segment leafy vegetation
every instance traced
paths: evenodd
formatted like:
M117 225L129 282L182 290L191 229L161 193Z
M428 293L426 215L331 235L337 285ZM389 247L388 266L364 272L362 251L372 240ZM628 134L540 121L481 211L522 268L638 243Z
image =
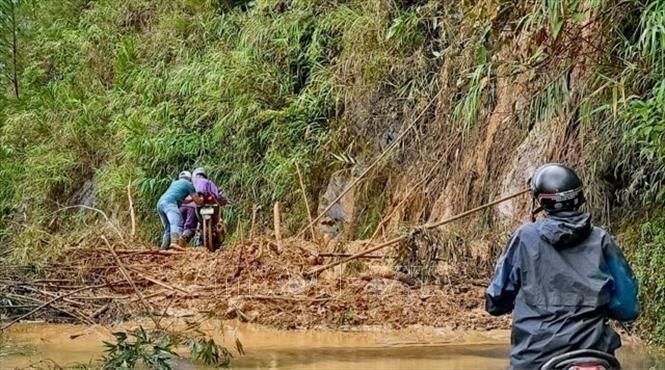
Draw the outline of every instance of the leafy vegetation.
M630 254L636 274L641 284L640 289L640 300L643 319L641 320L642 332L649 333L649 339L661 345L665 342L665 307L663 303L665 299L665 272L662 267L665 262L665 216L657 211L643 215L643 220L639 227L630 227L631 231L626 233L624 240L630 247Z
M117 332L113 334L116 339L116 343L104 342L106 349L106 353L102 359L103 365L103 369L133 369L140 365L149 369L164 370L168 370L172 369L170 360L178 355L173 350L174 344L169 336L163 335L155 336L141 327L133 333ZM130 337L134 337L134 341L130 341Z
M196 329L197 336L188 338L186 333L170 333L159 330L148 330L140 328L129 333L123 332L112 333L117 341L113 342L104 342L105 348L105 354L100 360L103 369L124 369L145 368L159 370L169 370L173 368L173 359L179 357L174 348L183 341L187 344L192 359L205 365L224 368L229 366L233 357L232 353L225 347L219 344ZM241 344L237 340L236 345L242 355Z
M405 24L393 27L388 38L382 33L387 25L377 22L366 2L297 2L268 1L244 2L239 6L202 1L126 2L68 0L60 2L27 2L22 4L31 18L24 22L26 48L21 82L24 92L19 100L7 95L0 111L0 162L0 203L5 233L11 233L17 260L28 261L35 250L56 251L51 245L61 245L60 236L81 228L80 217L71 217L76 211L59 211L64 207L92 197L96 206L112 212L113 218L127 219L127 184L132 181L138 214L144 221L143 236L154 240L159 226L153 210L157 198L180 169L204 165L232 201L224 214L230 230L236 230L236 222L249 219L254 202L267 208L277 198L291 210L289 226L305 220L294 163L310 176L310 191L317 193L325 183L326 175L349 164L337 162L334 158L345 158L346 145L363 145L336 130L343 92L358 71L368 89L383 83L407 49L416 47L425 30L422 11L416 10L402 14ZM414 84L400 94L420 90ZM91 195L81 190L92 184ZM361 39L366 45L355 45Z
M216 343L213 339L199 338L189 340L189 348L193 359L209 366L224 367L228 367L230 364L233 356L227 348Z
M587 180L589 204L605 225L665 204L665 3L657 0L518 0L461 1L295 0L221 1L208 0L58 1L0 0L0 242L12 246L11 257L16 262L40 264L76 240L90 214L66 207L82 203L102 208L121 223L128 218L127 188L133 194L143 240L153 241L160 235L153 207L170 180L182 169L204 165L232 201L224 212L229 231L249 227L252 205L268 211L276 199L283 203L290 232L307 223L295 165L301 166L309 195L317 197L335 170L364 166L391 142L404 123L420 117L413 136L364 183L354 236L370 237L392 202L388 194L396 178L412 176L416 156L440 155L450 159L434 184L445 186L454 166L461 166L457 153L477 143L468 138L484 130L502 93L502 83L525 95L513 99L506 135L514 142L527 136L536 124L545 122L556 151L547 157L579 163ZM665 227L658 217L622 224L627 246L643 285L643 299L660 294L658 256ZM657 340L664 338L662 302L643 304L648 331ZM225 358L215 343L197 343L202 358ZM494 186L475 187L476 178L465 173L464 189L496 192ZM429 205L413 212L426 221L431 210ZM505 166L499 153L490 152L496 167ZM352 321L352 312L339 320Z

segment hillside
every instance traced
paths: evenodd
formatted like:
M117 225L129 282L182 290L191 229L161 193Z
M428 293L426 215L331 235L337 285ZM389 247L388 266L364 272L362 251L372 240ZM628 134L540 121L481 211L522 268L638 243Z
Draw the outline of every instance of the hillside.
M87 238L97 213L74 207L81 204L103 210L118 224L130 227L130 199L137 214L138 240L155 243L159 236L159 219L153 211L158 197L181 169L204 166L232 201L224 213L232 244L250 234L253 205L258 209L257 233L272 233L272 203L281 202L283 235L296 235L308 222L308 211L315 215L369 168L357 186L343 198L316 229L328 239L327 252L347 252L344 242L359 239L386 239L411 226L436 221L521 189L534 168L545 161L561 161L580 169L587 184L588 207L597 222L617 232L642 284L643 332L658 343L665 341L664 281L665 235L665 44L665 3L657 0L518 0L494 0L451 2L428 0L200 0L150 1L70 0L54 1L0 0L0 88L0 254L9 263L42 267ZM488 269L510 230L527 215L528 200L524 196L444 229L446 243L483 259ZM304 203L297 172L302 171L309 210Z

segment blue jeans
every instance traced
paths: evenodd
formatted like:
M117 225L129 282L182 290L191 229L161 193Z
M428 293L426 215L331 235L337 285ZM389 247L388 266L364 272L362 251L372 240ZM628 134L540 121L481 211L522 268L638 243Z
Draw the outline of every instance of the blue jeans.
M182 231L182 220L178 206L174 203L164 203L160 202L157 206L157 209L164 231L162 239L161 249L168 249L170 245L172 237L175 238L180 238Z

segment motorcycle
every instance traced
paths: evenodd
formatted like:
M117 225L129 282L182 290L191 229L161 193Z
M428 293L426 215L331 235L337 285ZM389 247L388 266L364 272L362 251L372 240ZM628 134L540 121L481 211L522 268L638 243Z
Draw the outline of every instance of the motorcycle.
M204 204L199 208L200 222L200 243L207 249L213 252L220 248L225 236L225 227L223 221L221 205L215 196L211 194L204 194Z
M616 358L612 355L604 352L588 349L583 349L569 352L552 358L541 367L541 370L620 370L620 364Z

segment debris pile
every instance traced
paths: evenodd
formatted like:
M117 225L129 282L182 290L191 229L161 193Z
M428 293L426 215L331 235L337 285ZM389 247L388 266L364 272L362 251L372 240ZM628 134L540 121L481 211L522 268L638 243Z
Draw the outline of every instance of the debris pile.
M364 260L367 268L351 275L342 268L331 269L317 277L308 279L304 272L325 261L316 252L316 245L300 239L284 239L280 246L268 238L256 238L213 253L197 249L163 252L147 249L138 250L128 249L126 244L105 241L107 248L79 248L70 250L50 265L38 279L31 279L19 269L4 272L0 284L0 313L10 322L22 317L40 317L52 320L75 320L83 323L108 322L139 316L162 317L186 317L202 313L213 314L224 319L234 319L287 329L336 328L363 326L405 327L411 324L466 329L489 329L509 327L508 318L492 318L483 311L483 294L488 276L470 275L461 270L458 274L447 272L446 279L414 279L409 275L391 269L383 259ZM437 251L427 251L429 257L419 268L423 276L435 276ZM412 240L423 237L414 235Z

